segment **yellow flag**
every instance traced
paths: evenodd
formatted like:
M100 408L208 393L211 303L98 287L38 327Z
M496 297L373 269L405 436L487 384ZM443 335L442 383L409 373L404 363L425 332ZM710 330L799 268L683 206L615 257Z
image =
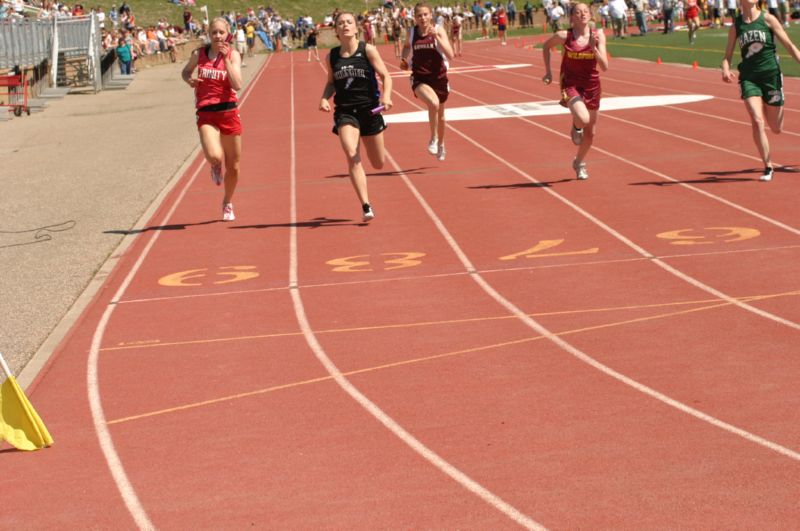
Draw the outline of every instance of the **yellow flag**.
M19 450L34 450L43 448L53 444L53 440L44 424L18 384L12 375L7 374L7 378L0 387L0 441L5 440ZM0 371L0 379L4 375Z

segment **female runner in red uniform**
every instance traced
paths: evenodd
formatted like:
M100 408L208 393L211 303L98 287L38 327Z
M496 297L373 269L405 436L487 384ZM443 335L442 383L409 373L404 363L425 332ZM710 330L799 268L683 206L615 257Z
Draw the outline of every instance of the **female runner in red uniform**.
M687 24L689 39L689 43L692 44L696 41L696 33L700 27L699 10L697 0L686 0L686 11L685 16Z
M498 36L500 40L501 45L503 46L507 45L506 33L508 22L508 16L505 7L501 6L498 10L497 14Z
M609 66L606 51L606 40L603 32L594 31L590 25L591 17L589 7L585 4L576 4L571 7L571 27L567 30L556 31L544 44L544 63L546 72L543 81L546 85L552 82L550 59L551 47L562 45L563 49L560 77L561 93L561 105L568 107L572 116L571 136L573 143L579 146L577 153L572 165L578 179L583 180L589 177L583 160L591 147L596 126L601 96L601 90L598 67L605 72Z
M434 25L431 7L425 3L417 3L414 9L415 25L408 32L408 37L403 49L400 68L404 70L410 69L407 59L411 51L411 85L415 96L424 102L428 109L430 136L428 151L444 162L446 154L444 143L445 123L444 115L446 102L449 94L449 85L447 77L448 59L452 60L454 55L444 28Z
M335 19L335 31L341 45L331 50L326 61L328 72L327 80L318 109L329 113L331 109L328 99L333 95L335 104L333 132L337 134L348 162L349 176L362 206L364 223L374 218L374 211L369 201L367 190L367 179L361 161L359 145L363 141L370 162L375 169L382 169L385 159L383 132L386 126L380 112L391 109L392 80L376 48L372 45L359 41L355 16L349 12L340 12ZM380 76L383 86L383 93L379 92L376 75Z
M225 195L222 201L222 219L227 222L236 219L231 201L239 179L239 162L242 157L242 125L239 119L239 111L236 107L237 103L236 91L242 88L242 59L238 52L231 47L227 37L231 34L227 21L221 16L211 21L209 28L211 44L198 49L193 52L181 75L184 81L194 88L197 111L197 128L200 132L200 143L207 161L211 166L211 178L218 186L225 181ZM223 158L225 163L225 178L221 177ZM197 77L191 77L196 67Z

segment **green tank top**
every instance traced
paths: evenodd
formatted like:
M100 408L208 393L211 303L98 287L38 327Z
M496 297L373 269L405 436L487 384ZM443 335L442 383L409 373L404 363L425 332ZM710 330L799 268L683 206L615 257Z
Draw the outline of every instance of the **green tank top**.
M737 39L740 49L742 59L738 66L740 78L748 80L769 74L773 75L780 72L774 39L772 31L766 23L764 10L757 19L748 24L745 23L741 14L736 17L735 26Z

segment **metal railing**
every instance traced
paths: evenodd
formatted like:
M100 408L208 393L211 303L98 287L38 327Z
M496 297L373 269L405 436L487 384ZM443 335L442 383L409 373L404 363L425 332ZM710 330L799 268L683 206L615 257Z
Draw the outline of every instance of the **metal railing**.
M11 20L0 22L0 68L7 69L16 67L25 68L31 68L49 58L52 46L53 22L48 20L30 20L24 19L19 21Z
M0 23L0 68L34 68L49 58L51 73L51 85L56 86L59 58L69 59L85 57L87 62L89 84L93 85L96 92L102 89L101 68L101 41L96 16L91 14L86 16L35 20L9 20Z

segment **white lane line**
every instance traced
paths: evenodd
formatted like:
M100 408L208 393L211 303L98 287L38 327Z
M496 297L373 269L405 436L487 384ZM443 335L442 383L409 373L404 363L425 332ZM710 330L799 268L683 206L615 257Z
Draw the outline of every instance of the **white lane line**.
M151 530L155 528L130 481L115 446L107 424L100 393L98 368L101 344L109 321L120 300L128 288L159 236L160 231L155 231L150 239L104 311L94 332L87 361L87 392L93 422L100 446L110 472L124 502L136 525L143 530ZM160 225L166 225L191 186L200 170L207 163L203 161L194 172L163 219ZM249 85L241 100L242 106L256 83L266 69L272 55L264 63L256 77ZM140 219L135 229L143 228L148 220ZM125 237L136 238L139 232Z
M667 87L638 82L617 78L604 72L602 79L620 83L626 85L640 86L645 88L686 94L692 94L693 92ZM736 99L718 95L714 95L714 98L718 100L736 103L740 106L742 105L741 99ZM497 57L491 57L486 55L475 53L469 54L484 58L497 60ZM791 112L800 113L800 110L793 109L784 106L784 112ZM533 66L537 68L543 68L543 66L535 65ZM530 76L531 77L540 81L540 79ZM636 72L637 74L641 74L641 72Z
M290 80L290 94L291 120L290 127L291 143L290 186L291 190L290 221L290 292L300 328L309 346L317 358L337 384L355 401L398 438L435 467L446 475L518 524L528 529L544 530L543 526L503 500L458 469L422 443L357 389L341 372L328 356L316 337L313 329L308 321L298 284L297 249L297 239L296 168L294 90L294 66L292 61Z
M308 320L298 284L297 265L297 200L296 189L297 179L295 159L294 81L294 61L292 61L291 80L291 166L291 192L292 203L290 209L290 234L291 242L289 246L291 254L289 262L291 285L290 291L297 319L306 341L316 357L338 385L354 400L397 437L427 461L446 475L518 524L528 529L546 529L542 525L520 511L489 490L441 457L406 430L360 391L345 377L329 357L320 344Z
M540 324L500 294L478 273L445 226L392 157L388 158L432 220L472 278L495 300L532 329L578 359L607 375L657 400L698 419L797 461L800 461L800 453L773 442L702 412L649 387L605 365L581 351ZM448 124L449 129L528 180L536 183L540 182L500 157L454 127ZM608 230L624 243L630 242L626 238L601 222L579 207L545 186L544 190L589 220ZM630 246L653 261L662 264L662 262L631 242ZM405 100L410 104L419 108L417 104L401 94L397 93L399 97ZM721 298L736 303L726 296Z
M584 217L655 264L692 285L743 309L765 318L794 329L800 330L800 324L781 317L736 299L678 270L636 244L611 227L548 187L543 187L545 191L558 199ZM735 208L753 215L796 234L800 235L799 230L766 217L700 190L695 190L716 200L729 204ZM540 183L531 176L518 168L507 162L467 136L454 129L460 135L497 160L508 166L528 180L535 183ZM679 182L667 176L600 148L592 148L606 155L650 173ZM564 138L569 136L525 118L516 118ZM459 92L451 91L478 103L485 103Z
M620 161L663 179L677 184L709 198L780 228L795 235L800 235L800 229L794 227L721 197L679 180L675 178L598 147L593 146L593 150ZM464 76L470 79L493 85L508 90L528 94L518 89L472 76ZM660 132L647 126L608 115L602 114L604 118L620 121L645 129ZM567 138L564 134L532 121L522 118L518 118L524 121L562 137ZM728 150L704 143L698 140L682 137L681 139L693 144L704 144L711 148L719 149L724 152ZM454 92L477 103L481 101L455 91ZM731 152L744 158L754 159L755 158L741 153Z

